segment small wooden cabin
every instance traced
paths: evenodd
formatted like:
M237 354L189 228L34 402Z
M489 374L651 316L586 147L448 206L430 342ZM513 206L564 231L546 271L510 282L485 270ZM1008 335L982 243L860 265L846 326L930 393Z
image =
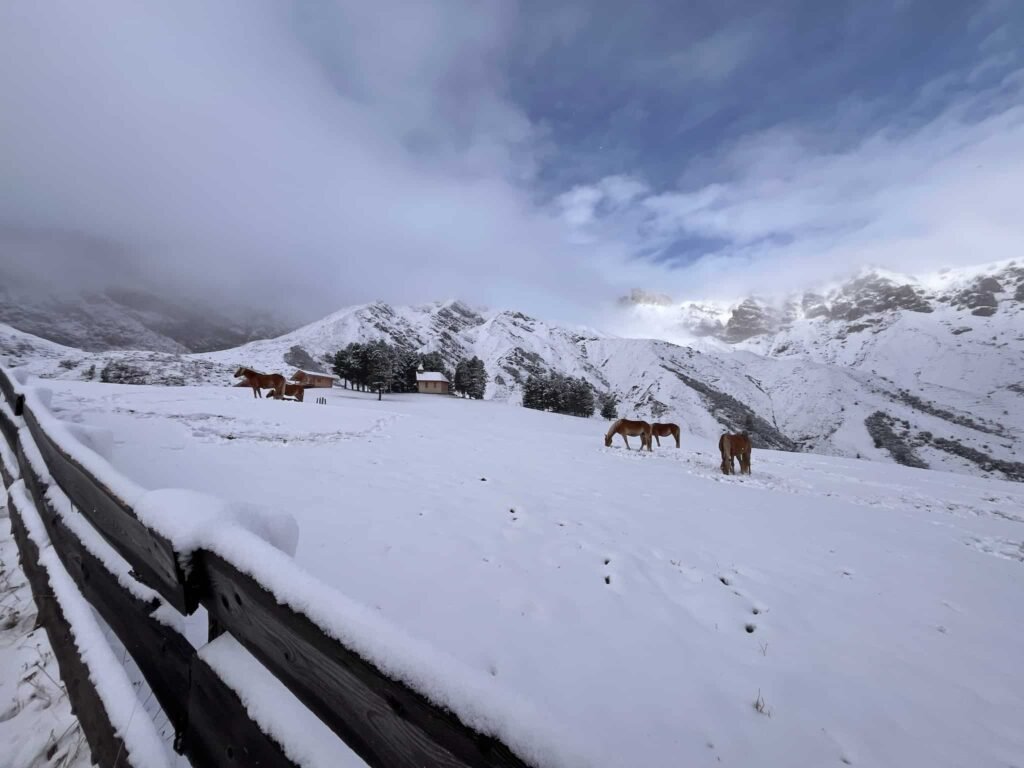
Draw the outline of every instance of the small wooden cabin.
M301 384L305 388L329 388L333 387L335 377L328 374L309 372L298 369L291 377L291 381Z
M441 372L430 372L418 371L416 377L418 393L439 394L448 394L450 385L448 380Z

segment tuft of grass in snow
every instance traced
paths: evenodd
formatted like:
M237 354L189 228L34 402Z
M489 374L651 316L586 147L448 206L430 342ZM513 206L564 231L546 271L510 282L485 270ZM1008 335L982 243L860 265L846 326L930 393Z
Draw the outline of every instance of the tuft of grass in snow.
M762 696L759 688L758 691L757 696L753 704L755 711L770 718L772 714L770 709L766 705L765 701Z

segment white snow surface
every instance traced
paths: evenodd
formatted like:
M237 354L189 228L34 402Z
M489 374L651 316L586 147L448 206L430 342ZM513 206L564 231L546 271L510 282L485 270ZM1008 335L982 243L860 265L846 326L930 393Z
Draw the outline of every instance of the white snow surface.
M324 390L328 405L257 400L238 388L123 386L52 380L54 418L110 433L112 467L155 505L145 516L164 519L194 500L161 489L184 488L233 504L287 512L299 526L294 562L251 532L210 520L203 542L242 564L279 596L382 665L541 765L863 765L1004 766L1024 763L1024 666L1018 662L1024 619L1024 486L1003 481L826 456L755 451L751 477L721 476L710 436L684 427L681 449L663 447L650 454L603 447L604 421L549 415L504 404L412 395L369 397L344 390Z
M0 768L25 768L29 766L60 766L64 768L85 768L91 763L88 747L77 721L72 713L65 689L59 682L59 670L45 631L35 627L37 612L28 582L18 563L18 555L8 512L6 491L0 486ZM10 467L10 456L5 442L0 439L0 458Z
M135 716L141 704L121 664L114 655L90 606L81 595L51 546L42 523L22 479L18 480L8 490L9 500L20 516L28 533L39 549L39 562L46 570L53 594L71 628L77 650L88 670L90 681L102 702L117 736L121 738L132 765L159 767L171 765L166 746L151 720L144 715Z
M225 634L200 648L199 655L240 698L250 717L281 746L288 758L303 768L364 768L366 764L340 740L336 734L311 712L270 672L229 634Z

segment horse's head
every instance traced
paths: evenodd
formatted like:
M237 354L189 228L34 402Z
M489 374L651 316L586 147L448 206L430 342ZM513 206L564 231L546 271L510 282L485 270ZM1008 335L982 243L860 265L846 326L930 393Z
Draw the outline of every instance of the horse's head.
M240 366L241 367L238 367L234 374L234 377L241 377L245 375L245 368Z
M604 443L605 447L611 447L613 434L609 433L604 438Z

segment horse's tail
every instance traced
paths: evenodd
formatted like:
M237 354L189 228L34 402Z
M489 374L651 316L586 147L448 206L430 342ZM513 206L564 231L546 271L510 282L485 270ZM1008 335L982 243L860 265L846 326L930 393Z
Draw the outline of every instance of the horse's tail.
M721 469L724 474L729 474L729 471L732 457L729 436L730 435L724 434L720 437L719 446L721 457Z

